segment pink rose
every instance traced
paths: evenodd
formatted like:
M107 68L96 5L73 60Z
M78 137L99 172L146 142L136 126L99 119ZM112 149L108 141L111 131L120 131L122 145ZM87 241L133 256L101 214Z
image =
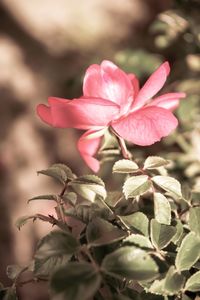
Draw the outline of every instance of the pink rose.
M90 168L96 173L99 169L99 161L93 157L97 151L106 129L110 127L122 138L137 145L145 146L153 144L169 134L177 127L178 121L171 111L175 109L179 104L179 99L185 97L185 93L168 93L153 99L152 98L163 86L170 71L168 62L163 63L148 79L140 90L138 80L134 74L127 74L120 69L113 63L105 60L99 65L95 64L90 66L87 70L84 78L83 87L83 97L76 99L70 100L52 97L48 99L49 106L41 104L37 106L37 113L43 121L52 126L62 128L68 128L68 127L87 130L81 137L78 142L78 148L82 157Z

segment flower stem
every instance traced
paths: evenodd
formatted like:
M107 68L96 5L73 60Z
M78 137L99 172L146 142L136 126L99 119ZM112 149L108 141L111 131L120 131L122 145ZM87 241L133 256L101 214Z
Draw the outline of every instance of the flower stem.
M65 217L63 212L63 208L62 197L64 194L67 188L67 181L63 188L61 192L57 198L57 207L55 207L55 210L57 214L58 220L62 222L63 224L67 223L65 221Z
M113 133L116 137L121 150L122 155L125 159L129 159L129 161L132 157L131 154L128 150L126 146L126 144L123 138L119 135L118 134L111 126L110 130L112 134Z
M131 159L131 155L126 146L124 139L123 139L119 136L117 136L118 142L120 146L122 154L125 159Z

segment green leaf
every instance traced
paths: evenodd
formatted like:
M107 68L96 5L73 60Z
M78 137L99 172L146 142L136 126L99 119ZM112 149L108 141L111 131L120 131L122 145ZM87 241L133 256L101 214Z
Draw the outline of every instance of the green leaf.
M160 279L162 280L155 280L152 284L148 290L151 293L157 295L163 295L164 291L163 292L165 279Z
M126 199L141 195L148 191L149 190L151 186L151 182L148 180L148 176L146 175L141 175L137 176L133 176L127 179L124 184L123 188L123 192L126 198Z
M177 198L177 197L180 198L182 197L181 188L181 186L179 182L175 179L169 176L154 176L152 179L153 182L164 190L169 193L173 196Z
M57 180L62 184L65 185L67 181L68 178L65 172L62 168L54 166L51 166L51 167L45 170L41 170L36 173L41 174L42 174L53 178Z
M81 221L86 224L93 218L94 212L95 211L91 210L91 207L87 205L80 205L73 208L66 210L65 213L66 216L70 216L75 218Z
M92 210L93 207L94 209L95 210L99 212L100 212L100 216L104 219L109 220L111 218L113 219L114 214L112 210L106 202L102 197L97 196L95 200L95 203L93 203L90 205ZM104 214L104 218L103 216Z
M72 192L66 192L62 197L63 201L66 202L67 205L69 203L74 206L75 205L77 201L77 197L76 193Z
M158 267L155 262L148 253L143 250L133 246L127 246L119 249L106 256L103 261L102 266L102 270L109 274L118 278L123 278L137 280L151 280L155 278L158 274Z
M169 161L162 158L163 157L154 156L150 156L145 160L144 165L144 170L149 169L149 170L158 168L164 166L168 165L169 163Z
M171 241L176 232L176 228L172 226L162 224L158 223L155 219L152 219L151 222L151 240L153 244L156 248L161 249L165 248Z
M137 233L140 233L146 236L148 236L149 226L149 221L145 214L144 214L141 212L137 212L127 216L120 216L120 218L126 226L130 227L129 228Z
M188 222L190 230L194 232L199 236L200 236L200 207L192 207L191 209L190 207L189 214L189 224Z
M101 277L92 264L84 262L71 262L56 271L53 275L51 279L50 286L53 296L53 300L83 300L87 300L92 298L99 288L101 283Z
M18 277L18 275L26 268L16 265L8 265L6 271L6 273L9 279L14 280Z
M164 290L166 291L168 295L173 295L178 294L183 287L185 281L185 277L182 274L178 273L174 266L171 266L166 275L164 286Z
M102 207L98 207L100 206L94 204L90 205L77 205L74 207L66 210L65 213L66 216L70 216L75 218L81 221L86 224L90 222L93 218L99 217L105 219L109 219L111 215L112 211L107 207L102 205Z
M100 196L104 199L105 199L107 194L105 189L105 185L103 181L98 177L94 175L84 175L86 176L82 176L74 180L69 184L74 190L74 191L82 197L92 202L94 202L97 194L98 195Z
M182 193L184 201L190 205L190 204L192 200L192 192L188 185L188 183L187 185L186 183L182 185Z
M64 164L58 163L57 164L53 164L52 167L54 168L58 168L64 171L66 176L68 180L72 180L76 178L76 176L69 167Z
M107 221L97 217L92 220L88 225L86 230L86 234L88 243L92 246L97 246L110 244L117 241L122 239L126 236L126 232L113 225Z
M124 216L129 215L136 211L138 211L138 205L137 201L133 201L133 199L132 198L128 199L126 199L125 200L124 195L119 202L118 202L114 208L114 211L116 215L120 216Z
M183 231L183 226L181 221L177 219L176 222L175 226L176 228L176 234L173 236L172 241L175 245L179 245L180 242L183 236L184 230Z
M190 291L193 292L199 292L200 290L200 271L198 271L189 278L186 283L185 286L184 290Z
M29 202L35 200L50 200L57 201L58 197L59 196L55 195L49 194L51 195L40 195L32 198L27 201Z
M175 262L176 268L180 271L189 270L193 265L199 259L200 255L200 238L193 232L191 232L185 236L178 251Z
M113 167L113 173L132 173L139 170L139 168L137 164L133 161L127 159L124 159L120 160L116 162L115 163Z
M107 196L105 200L105 201L109 206L114 207L117 205L120 200L124 197L121 192L117 191L111 191L113 192L108 192Z
M122 241L124 242L122 243L127 243L134 244L134 245L139 247L142 248L153 249L153 247L148 237L138 234L132 234L130 235Z
M116 136L112 134L110 129L109 129L105 131L102 142L101 146L99 151L110 149L114 149L118 147L118 144Z
M71 257L79 248L79 244L77 240L70 234L60 231L53 231L44 237L39 241L35 255L34 275L42 277L40 276L46 277L50 274L57 268L61 266L62 264L67 262Z
M17 219L16 223L15 221L15 226L20 230L22 226L26 224L28 220L33 219L34 219L35 216L34 215L31 215L27 216L23 216Z
M171 221L171 208L170 204L168 200L165 196L160 193L154 193L154 212L155 218L159 223L167 225L170 225Z

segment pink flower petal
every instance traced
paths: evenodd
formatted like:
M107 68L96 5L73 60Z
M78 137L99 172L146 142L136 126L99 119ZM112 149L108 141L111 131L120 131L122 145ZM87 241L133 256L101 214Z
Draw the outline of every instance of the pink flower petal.
M71 100L72 101L59 98L49 98L48 100L50 107L43 105L38 105L37 112L41 119L47 123L55 127L66 128L70 127L72 128L85 129L89 129L93 127L101 126L105 126L112 120L117 118L119 114L119 106L111 101L102 99L94 98L90 98L88 99L82 98Z
M135 74L131 74L133 73L129 74L128 75L128 76L133 86L134 94L134 98L136 98L137 94L138 96L139 88L139 81Z
M162 138L170 134L177 126L178 122L174 115L168 110L160 107L152 106L150 107L146 107L138 110L130 114L119 121L113 122L112 126L119 135L126 140L138 145L145 146L150 145L158 141Z
M78 149L82 157L86 163L94 172L98 172L100 165L99 161L97 159L93 157L96 153L99 147L101 139L105 132L105 128L98 130L90 130L84 133L81 137L78 142Z
M144 106L144 104L154 96L163 86L165 82L170 71L170 67L168 62L165 62L152 74L140 90L133 104L132 108L137 109Z
M169 110L173 110L177 108L179 104L180 99L186 97L186 94L184 93L167 93L169 94L165 94L154 99L147 105L150 106L156 106L164 108Z
M39 104L36 109L38 115L39 115L43 122L47 123L48 125L52 125L53 121L52 120L51 110L50 107L47 106L43 104Z
M96 97L110 100L120 105L121 107L121 111L127 111L129 107L133 100L133 88L130 80L127 74L120 69L113 63L105 60L99 65L95 64L90 66L87 70L84 78L83 87L83 93L85 97Z

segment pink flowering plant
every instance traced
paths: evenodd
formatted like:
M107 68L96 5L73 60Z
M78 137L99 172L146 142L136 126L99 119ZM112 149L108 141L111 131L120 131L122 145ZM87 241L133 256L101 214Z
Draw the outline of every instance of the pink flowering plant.
M176 127L178 122L172 112L178 105L180 99L185 97L185 93L168 93L152 99L160 90L164 84L170 71L168 61L161 65L150 77L140 90L137 77L133 74L127 74L110 61L104 61L99 65L91 65L87 70L84 78L83 87L83 94L80 98L71 100L52 97L48 99L49 106L41 104L37 108L38 114L43 121L52 126L62 128L66 128L70 127L87 130L82 136L78 142L78 148L82 157L90 168L96 173L99 169L99 163L94 157L98 149L103 135L108 127L118 138L122 144L124 139L125 140L137 145L145 146L153 144L171 133Z
M39 241L31 264L22 268L14 265L8 267L7 274L14 284L9 288L0 288L5 300L17 299L16 290L26 283L33 281L48 281L50 299L57 300L131 300L161 300L195 299L200 292L200 229L199 224L200 208L192 193L183 193L180 182L168 174L168 160L159 156L149 156L143 160L139 158L133 159L131 152L127 150L126 141L143 147L154 144L170 134L177 126L178 122L172 111L178 107L180 99L185 97L184 93L169 93L156 96L163 86L169 74L170 68L168 62L163 63L149 78L141 89L137 77L133 74L127 74L110 61L104 61L99 65L91 65L86 72L83 84L83 96L72 100L50 97L48 101L49 105L40 104L37 108L38 115L46 124L60 128L75 128L87 131L79 139L77 146L81 156L92 171L98 172L100 164L96 156L106 148L112 152L113 165L112 169L113 175L122 177L122 183L118 190L110 190L100 177L93 174L78 176L65 164L55 164L46 170L42 170L37 173L49 176L58 181L62 187L60 193L36 196L29 201L46 200L55 201L55 215L38 214L19 218L17 225L19 230L29 219L52 223L54 229ZM108 146L111 138L115 140L118 150ZM25 273L32 277L25 281L21 280ZM104 156L109 153L104 150Z

